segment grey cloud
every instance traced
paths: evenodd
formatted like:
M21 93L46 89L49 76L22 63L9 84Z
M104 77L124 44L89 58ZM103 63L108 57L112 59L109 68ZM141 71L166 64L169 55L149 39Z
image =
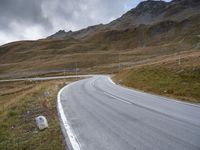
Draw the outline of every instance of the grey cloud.
M44 5L45 12L48 17L53 21L52 24L56 24L56 22L61 22L57 24L65 24L64 28L68 30L72 29L73 30L77 30L81 28L85 27L89 25L93 25L99 23L106 23L112 19L117 17L121 15L124 11L124 4L129 0L122 0L124 1L118 0L72 0L74 1L66 0L54 0L56 1L49 2L46 5L47 1Z
M135 4L130 7L133 7L142 0L0 0L0 44L14 40L31 39L35 39L45 37L61 29L70 30L78 30L87 26L102 23L107 23L112 20L122 15L130 6L130 4Z
M51 28L52 27L50 22L48 19L48 18L43 17L41 6L41 4L43 1L44 0L38 1L40 0L1 0L0 5L0 15L1 13L0 20L0 30L12 30L11 26L9 26L13 23L25 25L29 26L32 25L42 25L49 27L47 28Z

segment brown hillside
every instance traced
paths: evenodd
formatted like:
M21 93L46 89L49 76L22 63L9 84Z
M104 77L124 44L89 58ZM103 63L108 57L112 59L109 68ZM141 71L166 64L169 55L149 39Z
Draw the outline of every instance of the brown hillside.
M134 9L131 10L118 19L106 25L99 25L91 27L74 32L69 32L61 31L50 37L49 38L35 41L22 41L9 43L0 47L0 78L13 77L19 77L50 73L57 73L61 72L65 69L71 70L70 73L73 73L73 70L76 66L81 69L79 73L113 73L118 71L119 67L119 62L122 67L130 67L135 64L147 63L151 60L152 61L156 58L162 57L166 55L173 55L186 51L200 51L200 9L200 5L199 1L193 0L175 0L169 3L152 1L151 0L142 3ZM139 22L147 15L151 16L149 22Z

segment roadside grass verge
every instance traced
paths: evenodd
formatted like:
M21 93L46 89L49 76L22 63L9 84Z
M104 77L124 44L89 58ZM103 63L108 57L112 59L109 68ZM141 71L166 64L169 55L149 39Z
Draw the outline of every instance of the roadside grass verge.
M158 66L153 65L151 66L145 66L128 70L124 70L122 71L114 77L114 80L122 85L142 90L146 92L150 92L170 97L179 99L185 101L196 103L200 103L200 69L199 67L193 68L187 68L178 70L177 68Z
M0 148L2 150L14 150L12 149L21 150L29 149L46 150L60 150L64 149L63 138L62 136L58 118L57 116L56 103L57 94L59 90L68 80L62 79L63 80L29 82L27 81L13 82L1 83L0 86ZM35 117L39 115L43 115L47 117L49 125L49 128L43 131L39 131L36 126L35 121Z

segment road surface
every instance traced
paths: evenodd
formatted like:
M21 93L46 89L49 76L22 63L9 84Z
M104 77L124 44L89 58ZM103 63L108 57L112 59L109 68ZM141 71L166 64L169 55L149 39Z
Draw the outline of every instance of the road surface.
M67 139L71 149L79 150L200 150L200 107L196 105L185 103L159 96L149 94L138 91L128 89L120 86L113 83L108 76L95 76L95 77L78 81L63 88L58 95L58 108L60 112L64 132L68 134Z
M24 81L42 81L49 80L62 79L77 78L85 78L94 76L96 75L71 75L67 76L60 76L46 77L39 77L27 78L23 78L9 79L4 79L0 80L0 84L2 82L9 82Z

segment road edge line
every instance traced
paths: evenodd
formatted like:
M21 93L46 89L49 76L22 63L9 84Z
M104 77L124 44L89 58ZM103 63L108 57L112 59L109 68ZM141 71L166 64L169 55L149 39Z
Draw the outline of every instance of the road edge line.
M65 141L68 146L69 146L70 143L70 147L67 148L70 148L72 150L81 150L80 144L79 144L75 135L67 120L66 116L65 116L63 108L61 102L61 94L65 89L69 87L69 85L72 85L70 84L66 86L65 86L58 92L57 97L57 109L61 125L62 132L65 138Z
M122 84L116 84L112 79L110 75L108 78L108 79L111 83L115 85L120 86L123 88L133 91L135 91L139 93L151 95L156 97L159 98L159 97L164 99L166 101L172 101L176 103L185 104L183 105L188 105L200 108L200 105L196 104L194 104L190 102L179 100L175 98L169 97L162 95L161 95L154 93L146 92L139 89L137 89L121 85Z

